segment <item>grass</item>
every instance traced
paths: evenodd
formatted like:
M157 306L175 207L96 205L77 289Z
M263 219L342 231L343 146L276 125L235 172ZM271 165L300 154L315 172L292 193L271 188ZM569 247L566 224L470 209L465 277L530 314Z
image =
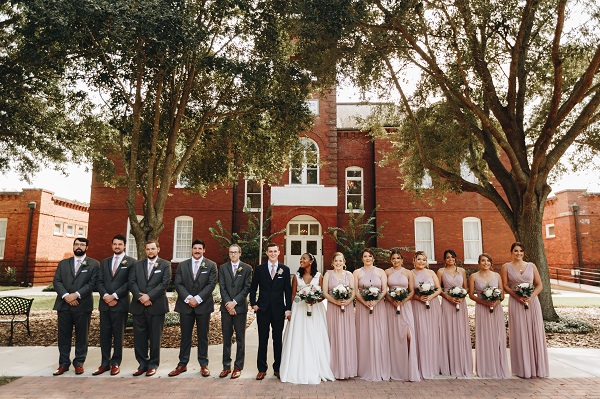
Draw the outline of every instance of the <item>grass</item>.
M17 290L26 288L28 287L14 286L0 286L0 292L5 291Z
M0 376L0 386L5 385L19 378L20 377L14 377Z

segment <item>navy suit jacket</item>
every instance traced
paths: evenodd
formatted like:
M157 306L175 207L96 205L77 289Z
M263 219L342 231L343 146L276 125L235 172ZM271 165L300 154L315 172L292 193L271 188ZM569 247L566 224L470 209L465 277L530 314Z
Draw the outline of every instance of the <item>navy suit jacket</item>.
M92 294L95 288L98 274L99 262L92 258L86 256L79 269L76 275L74 272L74 257L62 260L59 263L54 276L53 283L57 296L53 309L59 311L86 312L91 312L93 309L93 299ZM78 306L71 306L62 299L65 294L69 294L79 292L80 297Z
M268 263L264 263L256 267L253 277L250 289L250 300L251 306L257 305L260 311L268 311L269 309L274 313L283 313L291 309L291 288L290 269L282 263L278 263L278 268L274 277L272 280L269 272ZM258 298L256 298L257 288L259 292Z

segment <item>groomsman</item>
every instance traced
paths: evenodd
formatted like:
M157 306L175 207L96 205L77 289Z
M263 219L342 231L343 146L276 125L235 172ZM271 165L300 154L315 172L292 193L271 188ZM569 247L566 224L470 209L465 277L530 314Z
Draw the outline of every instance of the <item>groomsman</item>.
M260 380L265 378L267 370L267 349L269 337L272 330L274 359L273 368L275 377L280 378L279 372L282 350L282 337L285 319L291 319L291 286L290 269L285 265L278 262L279 250L277 244L268 243L266 253L269 260L255 268L250 289L250 303L256 314L258 329L259 340L257 362L258 373L255 379Z
M214 310L214 302L212 294L217 282L217 268L215 262L204 258L205 246L203 241L197 239L192 242L192 258L184 261L178 265L174 283L178 296L175 306L175 311L180 313L181 340L178 366L169 373L170 377L176 376L186 371L190 357L192 342L192 335L194 324L196 324L198 347L198 360L201 367L201 375L206 378L210 375L208 355L208 333L211 314Z
M74 240L73 247L74 256L59 262L53 281L53 285L57 293L57 297L53 308L58 314L58 332L59 368L52 374L56 376L61 375L68 370L71 363L70 356L73 328L75 329L75 356L72 361L76 374L81 374L85 371L83 366L87 356L88 348L88 335L93 305L93 299L92 294L95 287L98 273L99 262L86 256L89 242L87 238L79 237Z
M164 325L165 315L169 310L166 292L171 279L171 263L157 257L160 250L158 242L151 240L146 243L145 248L147 259L139 261L129 271L129 288L133 296L129 311L133 314L134 340L134 352L139 365L133 375L138 376L142 375L151 376L155 375L160 362L160 353L162 334Z
M109 370L111 375L116 375L120 373L120 366L122 359L124 331L128 315L130 300L130 294L128 286L129 270L138 260L125 255L126 241L125 236L118 234L113 237L112 246L113 256L105 259L101 262L98 278L97 289L101 297L99 302L100 320L101 365L91 375L99 375ZM114 341L114 350L111 358L111 349Z
M231 380L239 377L244 367L245 351L245 334L248 308L247 300L252 278L252 267L239 259L242 253L240 245L234 244L229 247L229 255L230 261L219 267L219 283L221 298L221 317L223 341L223 355L222 359L223 367L219 377L224 378L231 372ZM231 354L232 338L234 329L236 337L236 356L232 373L231 369Z

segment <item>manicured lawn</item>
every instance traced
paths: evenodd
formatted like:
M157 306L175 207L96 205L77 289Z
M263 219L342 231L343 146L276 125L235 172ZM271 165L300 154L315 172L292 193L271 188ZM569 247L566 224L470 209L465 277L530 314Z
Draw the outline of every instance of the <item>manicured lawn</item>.
M2 291L6 291L17 290L26 288L27 287L15 286L0 286L0 292Z

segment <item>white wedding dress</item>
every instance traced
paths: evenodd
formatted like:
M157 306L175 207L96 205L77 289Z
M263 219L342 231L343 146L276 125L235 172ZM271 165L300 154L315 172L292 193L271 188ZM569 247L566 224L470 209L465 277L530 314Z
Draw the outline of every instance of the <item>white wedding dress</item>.
M303 301L298 302L294 301L292 305L292 312L291 319L287 324L284 335L280 373L281 381L299 384L318 384L322 381L334 381L335 378L330 366L330 347L327 330L326 309L322 302L312 305L311 317L307 315L309 305ZM297 292L307 285L296 273L297 285ZM320 273L316 273L311 282L311 285L319 285Z

